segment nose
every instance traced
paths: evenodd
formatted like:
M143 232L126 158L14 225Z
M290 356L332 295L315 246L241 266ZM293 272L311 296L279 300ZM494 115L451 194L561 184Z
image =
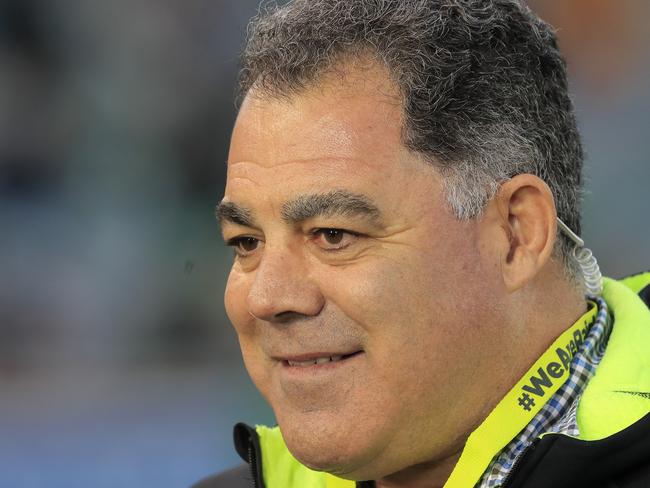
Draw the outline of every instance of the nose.
M255 276L247 297L247 305L249 313L257 318L268 322L283 323L298 317L308 317L318 315L324 306L324 297L317 283L309 277L308 268L304 260L300 255L286 248L273 250L267 245L263 256L255 272Z

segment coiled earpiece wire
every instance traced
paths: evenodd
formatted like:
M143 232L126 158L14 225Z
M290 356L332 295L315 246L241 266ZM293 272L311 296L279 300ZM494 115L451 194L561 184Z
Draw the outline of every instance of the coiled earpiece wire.
M560 228L574 243L573 256L580 268L584 278L586 290L589 295L598 296L602 295L602 275L599 266L595 257L590 249L585 247L584 241L578 236L558 217L557 221Z

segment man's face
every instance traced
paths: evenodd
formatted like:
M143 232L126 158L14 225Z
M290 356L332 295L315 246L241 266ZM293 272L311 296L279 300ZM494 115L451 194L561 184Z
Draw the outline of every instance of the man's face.
M498 361L500 308L496 298L502 290L491 249L483 245L481 221L458 222L445 205L441 177L431 166L401 144L401 105L384 72L377 68L361 73L327 77L316 87L284 100L247 96L234 128L228 163L228 178L221 214L224 237L237 247L225 294L227 312L239 336L243 356L251 378L272 407L288 447L299 460L310 466L358 479L376 478L431 459L442 459L461 447L465 435L486 415L495 378L481 376L485 365Z

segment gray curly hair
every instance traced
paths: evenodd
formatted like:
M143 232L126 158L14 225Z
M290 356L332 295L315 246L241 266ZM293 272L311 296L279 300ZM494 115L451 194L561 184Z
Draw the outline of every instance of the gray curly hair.
M559 217L576 233L580 233L581 172L583 153L571 102L568 94L565 62L559 51L554 31L519 0L295 0L285 5L265 5L250 23L238 84L238 101L242 100L251 89L271 97L290 96L319 81L319 77L345 57L370 53L388 69L401 94L404 114L403 141L405 146L424 155L444 176L448 204L459 220L478 217L503 182L518 174L531 173L545 180L553 193ZM581 272L572 257L573 243L561 233L555 247L555 256L562 259L567 277L578 286L582 285Z

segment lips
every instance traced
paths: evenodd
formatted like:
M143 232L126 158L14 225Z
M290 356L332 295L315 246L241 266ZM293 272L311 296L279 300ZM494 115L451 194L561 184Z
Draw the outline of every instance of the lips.
M361 350L346 354L320 353L302 355L290 356L278 358L285 366L298 368L339 362L361 353L364 352Z

